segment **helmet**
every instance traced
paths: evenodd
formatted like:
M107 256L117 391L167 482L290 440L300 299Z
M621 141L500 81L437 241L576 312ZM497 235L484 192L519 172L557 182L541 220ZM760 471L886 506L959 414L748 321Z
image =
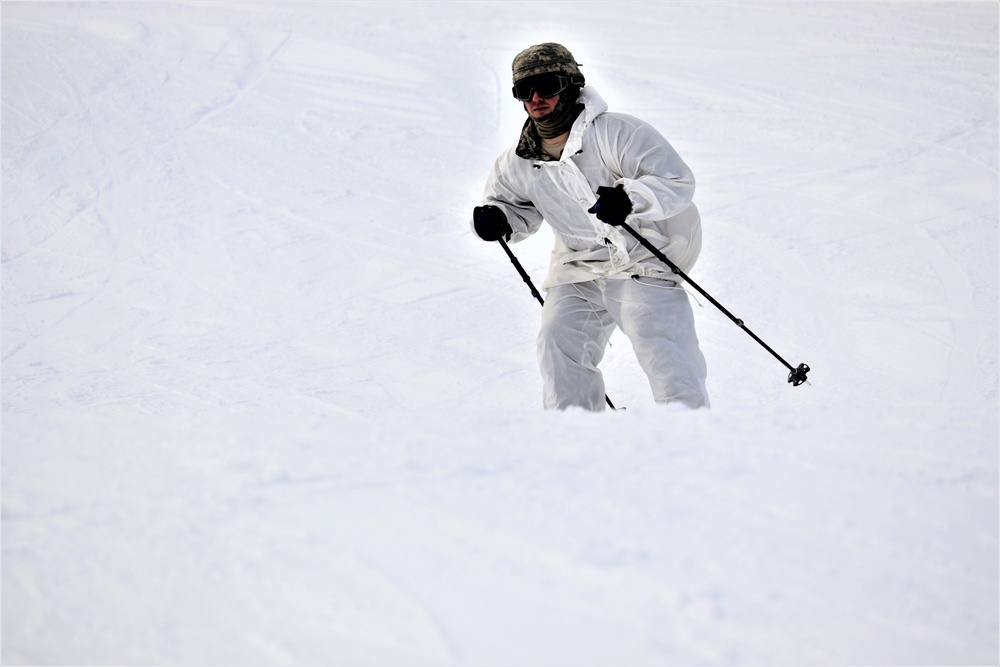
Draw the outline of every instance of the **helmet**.
M521 80L538 74L549 73L558 73L568 75L572 83L582 86L585 80L577 62L569 50L561 44L555 43L544 43L529 47L518 54L514 59L512 65L513 83L517 84Z

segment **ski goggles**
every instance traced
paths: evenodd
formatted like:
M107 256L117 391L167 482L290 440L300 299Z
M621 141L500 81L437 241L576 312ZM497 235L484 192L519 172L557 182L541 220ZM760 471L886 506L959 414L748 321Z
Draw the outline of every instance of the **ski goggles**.
M544 73L522 79L513 85L512 92L515 99L524 102L530 101L536 91L541 98L549 98L559 94L572 83L570 75L555 73Z

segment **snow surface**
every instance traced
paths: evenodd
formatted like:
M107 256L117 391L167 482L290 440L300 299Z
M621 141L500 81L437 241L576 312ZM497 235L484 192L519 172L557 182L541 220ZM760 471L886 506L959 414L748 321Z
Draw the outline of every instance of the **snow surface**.
M3 337L2 663L222 664L994 664L998 662L997 286L998 280L998 5L992 2L930 3L2 3ZM565 42L612 108L648 119L672 141L698 177L706 245L693 277L790 362L811 364L811 384L792 389L784 368L705 300L695 313L710 371L711 412L654 406L625 339L617 336L604 366L610 395L624 413L543 412L533 352L539 309L498 246L477 241L467 223L494 157L516 137L524 113L509 96L509 61L529 43ZM546 231L513 248L537 281L543 277L552 236Z

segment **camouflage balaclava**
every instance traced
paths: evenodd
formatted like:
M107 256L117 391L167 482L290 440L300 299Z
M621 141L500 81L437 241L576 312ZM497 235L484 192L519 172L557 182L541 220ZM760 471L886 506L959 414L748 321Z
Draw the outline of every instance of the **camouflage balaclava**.
M560 100L553 112L544 118L536 120L529 117L523 129L518 154L525 158L529 155L535 159L547 159L547 154L541 150L539 138L554 138L569 130L583 108L577 101L580 89L585 83L585 79L574 57L566 47L557 43L543 43L526 48L515 56L512 65L512 83L540 74L549 73L559 73L569 76L572 83L561 93Z

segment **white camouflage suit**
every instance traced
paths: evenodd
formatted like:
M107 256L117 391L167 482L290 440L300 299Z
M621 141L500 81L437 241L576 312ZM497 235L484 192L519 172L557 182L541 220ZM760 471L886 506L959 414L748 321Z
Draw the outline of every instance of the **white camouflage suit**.
M695 187L693 174L670 144L651 125L628 115L608 112L606 102L588 85L578 95L585 108L575 121L559 161L530 160L518 156L513 145L497 159L485 189L484 203L502 209L512 229L511 242L523 240L538 230L544 218L555 232L549 272L542 286L547 291L537 349L543 385L543 405L550 410L574 406L603 411L606 393L599 366L611 333L618 327L627 335L658 403L678 401L693 407L707 407L706 365L698 343L690 303L675 274L625 231L602 222L587 210L595 204L597 187L622 184L634 208L625 221L687 273L693 266L701 248L701 219L692 199Z

